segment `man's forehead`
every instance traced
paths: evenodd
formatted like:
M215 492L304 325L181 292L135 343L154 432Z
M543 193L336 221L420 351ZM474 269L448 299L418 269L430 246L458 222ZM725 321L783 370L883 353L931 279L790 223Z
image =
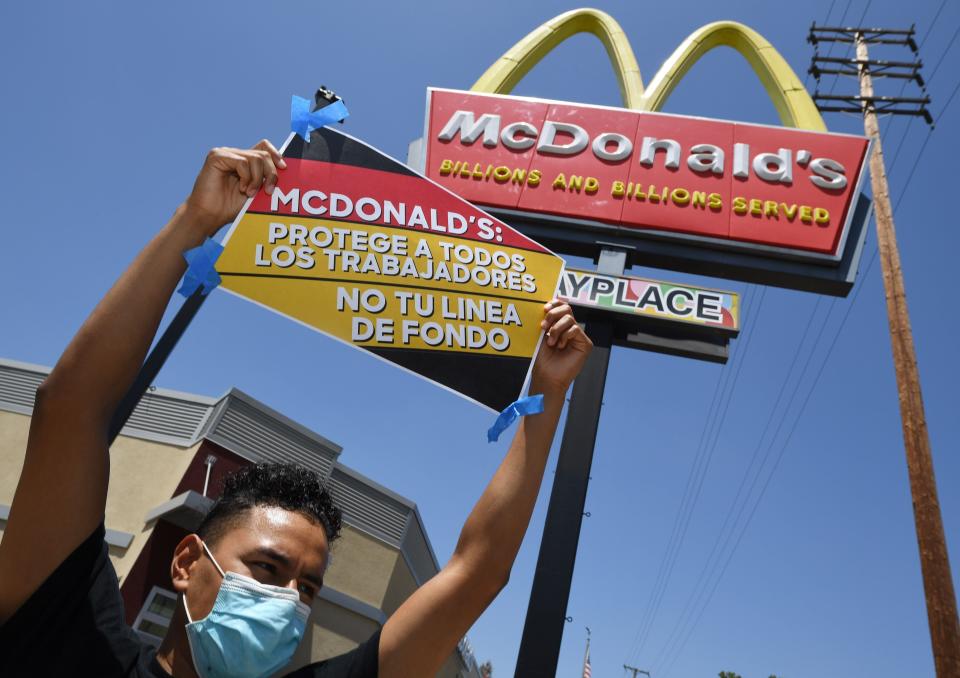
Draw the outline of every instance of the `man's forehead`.
M281 555L291 558L303 557L303 551L312 551L326 560L328 545L324 528L318 523L297 512L270 506L255 506L248 510L225 537L243 550L256 549L271 549Z

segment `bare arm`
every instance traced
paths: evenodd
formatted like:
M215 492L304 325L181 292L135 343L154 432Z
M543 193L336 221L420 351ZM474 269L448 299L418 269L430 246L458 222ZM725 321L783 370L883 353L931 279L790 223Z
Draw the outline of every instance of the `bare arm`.
M505 585L530 520L543 477L546 462L562 408L566 390L581 368L592 347L591 342L575 322L568 305L554 301L548 304L544 325L550 332L536 361L530 393L544 393L544 413L523 417L507 454L464 525L454 555L441 572L415 592L386 623L381 634L379 654L381 678L435 675L460 639Z
M170 297L186 266L181 253L195 246L237 215L247 196L255 194L262 184L269 193L276 184L276 165L283 161L269 142L263 141L252 150L216 149L209 154L189 198L121 276L84 323L38 391L27 444L25 459L0 549L0 624L6 621L73 550L96 528L103 518L109 476L108 429L114 410L134 379L144 359Z

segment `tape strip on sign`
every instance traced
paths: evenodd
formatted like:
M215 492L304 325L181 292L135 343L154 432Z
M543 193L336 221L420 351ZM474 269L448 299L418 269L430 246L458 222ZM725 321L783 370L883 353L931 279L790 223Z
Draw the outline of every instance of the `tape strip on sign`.
M226 249L217 264L224 289L447 388L498 413L524 393L532 360L539 346L544 304L553 298L563 269L562 258L449 191L359 140L325 126L310 133L309 143L292 133L281 151L288 167L279 171L277 185L271 195L260 192L246 204L224 240Z
M488 442L494 442L498 440L501 433L509 427L519 416L523 416L542 413L544 409L543 401L544 397L541 393L537 395L529 396L517 400L510 404L502 411L493 425L487 432Z
M313 131L321 128L325 125L344 120L349 117L349 113L344 103L340 99L317 111L311 112L312 103L307 99L293 95L291 105L291 131L295 133L308 142Z
M183 278L182 286L176 291L185 297L190 297L198 288L202 288L201 294L205 295L221 284L221 279L214 267L224 248L212 238L207 238L202 244L183 253L184 258L187 262L188 266Z

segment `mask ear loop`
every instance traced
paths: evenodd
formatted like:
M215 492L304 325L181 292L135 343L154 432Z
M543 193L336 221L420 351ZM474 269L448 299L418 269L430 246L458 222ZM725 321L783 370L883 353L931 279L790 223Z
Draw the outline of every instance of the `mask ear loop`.
M221 576L225 578L225 573L207 546L205 542L201 540L202 547L213 563Z
M200 541L203 549L211 560L222 577L225 578L225 573L203 540ZM186 599L186 593L182 597L187 618L189 623L193 623L193 622Z

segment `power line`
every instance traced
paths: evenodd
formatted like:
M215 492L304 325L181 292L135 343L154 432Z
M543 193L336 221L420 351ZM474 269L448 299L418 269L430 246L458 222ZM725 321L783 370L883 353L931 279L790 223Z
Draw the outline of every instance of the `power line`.
M631 646L635 648L631 656L631 660L636 658L645 643L652 621L650 616L655 616L655 610L659 608L659 601L662 596L661 591L669 566L676 539L680 531L680 524L685 513L703 456L705 450L704 443L707 438L707 433L716 417L720 401L718 397L725 389L730 374L729 363L721 369L697 447L697 451L691 468L665 552L660 564L645 612ZM748 309L751 296L755 289L753 285L748 285L744 294L742 314L749 318ZM738 359L740 353L734 344L732 360Z
M851 0L848 0L845 8L838 23L841 27L845 18L850 8L851 4ZM837 81L839 80L839 76L835 76L832 82L830 87L829 94L832 94L836 85ZM831 42L828 47L827 56L828 58L831 54L835 43Z
M703 430L697 452L671 534L647 607L634 641L634 650L630 656L632 660L638 658L647 640L667 589L706 476L716 447L716 442L722 428L743 363L746 358L757 321L759 317L765 292L765 287L760 294L756 312L748 315L750 327L743 330L748 335L734 367L732 378L727 378L726 384L720 385L724 376L730 377L729 369L722 374ZM746 303L742 312L747 315L748 311ZM719 407L723 407L723 413L718 417ZM719 392L721 396L718 401L715 396Z
M918 50L926 43L942 11L946 5L946 0L943 0L926 31L919 45ZM905 130L901 136L895 151L890 165L894 166L905 141L909 134L913 120L911 116L907 123ZM927 82L930 82L945 57L947 52L960 32L960 25L944 50L934 69L933 74L927 78ZM902 96L906 88L910 81L906 80L902 83L898 97ZM881 141L885 144L888 127L881 136Z
M872 256L848 305L797 414L756 499L732 549L728 554L722 568L692 624L687 628L682 642L665 655L672 656L670 662L660 674L667 675L681 654L710 603L764 496L786 452L834 349L861 292L877 259L879 250L875 247ZM794 398L803 380L821 337L827 326L836 301L833 300L818 337L803 369L771 442L776 440L781 426L785 422ZM906 195L910 182L922 156L927 142L932 134L932 129L921 148L893 209L894 213ZM936 119L937 123L942 118L960 90L959 81ZM765 460L761 465L734 525L738 522L743 510L749 503L749 497L757 481L760 477ZM723 552L725 545L719 552Z
M798 377L767 450L733 522L733 527L721 546L717 560L710 569L710 573L703 579L690 613L673 638L672 648L664 652L662 664L667 664L666 672L670 670L693 634L708 606L721 580L749 525L749 520L742 524L741 519L755 492L757 484L763 473L763 469L769 459L782 426L795 402L798 391L805 378L836 304L836 299L832 300L820 329ZM737 534L732 550L727 548ZM814 313L807 324L812 324ZM713 584L707 593L711 580ZM723 554L726 550L726 560ZM798 350L797 355L803 352Z
M927 134L907 177L906 181L896 202L893 208L894 213L895 213L905 195L916 170L923 156L923 153L934 131L932 127ZM960 80L958 82L940 113L934 121L938 123L960 90Z
M829 24L829 19L831 15L836 2L836 0L831 0L826 17L824 20L824 24L827 25ZM806 88L810 77L810 72L808 71L805 77L804 83L804 87Z
M672 631L658 654L654 664L658 664L667 653L669 647L675 643L679 632L689 611L695 609L694 602L702 596L701 589L711 577L710 571L715 570L716 565L711 566L715 555L719 556L717 550L723 541L719 554L723 554L730 537L724 540L723 536L730 525L732 534L736 527L737 520L731 526L730 519L734 514L748 480L753 475L755 463L763 447L763 443L778 410L787 386L790 381L818 311L823 298L818 296L814 304L802 335L794 352L793 359L780 386L778 394L742 479L702 570ZM766 462L766 455L757 470L758 475ZM745 496L744 503L748 500Z

